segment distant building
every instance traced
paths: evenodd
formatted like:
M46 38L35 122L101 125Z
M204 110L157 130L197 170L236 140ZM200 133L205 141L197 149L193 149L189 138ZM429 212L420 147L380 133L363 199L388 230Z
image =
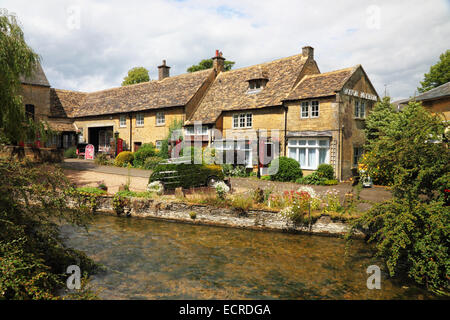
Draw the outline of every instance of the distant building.
M432 89L426 92L409 99L405 99L393 102L399 111L410 101L414 101L421 102L424 107L432 113L441 115L446 121L450 120L450 81L440 86Z

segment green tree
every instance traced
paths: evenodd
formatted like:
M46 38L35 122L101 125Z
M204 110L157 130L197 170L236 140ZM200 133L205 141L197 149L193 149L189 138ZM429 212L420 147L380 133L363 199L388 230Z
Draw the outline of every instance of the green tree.
M203 70L209 69L213 67L213 59L203 59L205 60L201 60L197 65L193 65L187 69L187 72L191 72L190 73L198 71ZM235 63L236 62L224 60L224 71L230 71Z
M143 67L136 67L129 70L127 75L124 79L121 85L124 86L150 81L149 73L147 69Z
M450 50L446 50L446 52L441 54L439 62L434 65L430 67L430 71L424 75L424 80L420 82L422 86L418 88L418 92L422 93L439 86L446 83L450 81Z
M0 17L0 115L0 143L13 143L35 137L37 132L44 142L47 136L44 123L34 121L26 118L21 92L22 91L20 76L30 77L37 66L39 62L39 56L26 44L23 33L14 16L6 14L1 14Z
M371 176L381 169L384 175L389 177L393 199L376 205L369 210L358 220L357 225L366 228L371 234L370 241L376 242L377 254L384 257L391 276L404 274L436 292L448 294L447 284L450 273L449 239L450 231L450 209L448 201L448 189L450 189L450 152L446 143L445 134L448 124L443 122L441 118L428 112L420 103L410 102L404 109L388 121L381 121L376 137L370 143L370 150L363 159L363 163ZM389 114L386 104L385 113Z
M165 139L162 141L161 145L161 149L159 152L159 156L165 159L169 159L170 157L170 145L171 139L180 140L180 142L183 138L181 134L181 130L183 126L183 122L184 121L180 120L179 121L175 119L172 122L169 126L169 130L167 135ZM178 135L176 134L179 133Z
M70 264L77 264L84 271L92 271L97 266L82 252L66 248L59 234L58 222L69 223L85 226L91 216L91 211L80 202L80 209L75 213L67 208L69 197L66 191L71 189L71 184L59 169L54 166L0 159L0 299L58 299L57 290L63 287L65 278L64 271ZM26 119L21 94L20 76L30 76L40 59L25 42L23 33L15 18L7 14L0 14L0 143L16 141L29 137L34 137L38 129L42 138L46 133L44 125ZM94 297L88 292L86 296L81 292L75 298L85 298Z

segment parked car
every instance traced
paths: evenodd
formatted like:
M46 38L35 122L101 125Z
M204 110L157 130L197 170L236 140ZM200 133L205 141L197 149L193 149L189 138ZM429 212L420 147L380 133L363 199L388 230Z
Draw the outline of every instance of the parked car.
M230 184L229 180L225 178L221 167L217 165L209 165L185 163L180 163L176 164L172 163L164 163L156 166L148 181L150 182L159 181L163 184L165 189L174 189L178 187L188 188L193 187L210 186L219 181L225 181L229 186Z
M84 158L85 153L85 149L88 144L86 143L78 143L76 149L76 153L79 158Z

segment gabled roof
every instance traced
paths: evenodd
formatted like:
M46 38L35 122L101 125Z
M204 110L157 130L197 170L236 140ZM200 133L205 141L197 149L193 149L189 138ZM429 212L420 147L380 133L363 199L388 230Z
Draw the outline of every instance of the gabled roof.
M214 123L223 111L253 109L281 105L283 100L293 87L301 71L308 58L300 54L293 56L265 63L220 73L203 98L198 107L186 124L193 124L194 121L201 121L205 124L209 124ZM248 80L262 77L269 80L264 89L256 93L248 93L249 84Z
M322 97L335 95L337 91L340 91L351 76L359 66L358 64L357 66L349 68L319 74L307 75L299 82L288 96L286 100L297 100L302 99Z
M48 81L40 63L38 62L35 68L30 77L26 77L22 76L20 78L21 83L26 84L44 86L50 87L50 85Z
M78 92L66 90L56 89L50 88L50 105L51 117L67 117L72 118L76 113L83 105L87 95L87 93L82 92Z
M114 88L95 92L87 93L63 90L53 90L52 97L52 112L58 115L66 113L68 117L81 117L130 112L142 111L146 110L186 105L202 85L213 70L209 69L207 70L199 71L166 78L162 80L157 80L121 87Z
M426 92L415 97L416 102L417 101L432 100L448 96L450 96L450 82L448 82L444 84L430 90Z

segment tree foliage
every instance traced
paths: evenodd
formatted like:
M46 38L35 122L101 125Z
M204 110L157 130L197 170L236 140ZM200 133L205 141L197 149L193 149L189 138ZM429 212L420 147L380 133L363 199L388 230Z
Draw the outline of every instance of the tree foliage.
M136 67L129 70L127 75L124 79L121 85L124 86L150 81L149 72L146 68L142 67Z
M190 73L198 71L203 70L209 69L213 67L213 59L202 59L198 64L194 65L193 65L187 69L187 72L191 72ZM235 63L236 62L226 60L224 62L224 71L230 71Z
M73 189L70 183L60 170L50 165L35 165L37 164L0 161L0 299L58 299L57 289L62 288L66 277L65 270L70 265L77 264L83 271L92 272L98 267L83 253L66 247L59 233L58 223L64 222L81 226L85 226L92 216L91 209L81 203L79 210L75 212L67 209L68 197L68 191Z
M22 91L20 76L30 77L37 66L40 60L37 54L26 44L23 33L14 16L6 14L0 14L0 117L0 143L13 143L33 138L38 134L43 142L46 140L49 133L48 126L41 122L35 122L31 119L27 119L21 95Z
M378 255L384 257L391 276L405 274L420 284L426 285L430 290L441 293L449 294L448 281L450 274L449 236L450 228L450 213L448 199L448 194L450 187L450 155L445 134L448 124L430 113L418 102L410 102L401 112L392 114L389 110L388 101L384 101L374 109L379 114L374 116L366 132L372 135L367 145L367 151L362 161L363 166L371 176L383 175L391 187L393 199L376 205L369 210L358 220L357 224L369 230L373 236L368 240L376 242ZM390 118L383 120L383 114Z
M434 65L430 67L430 71L424 75L424 80L420 82L422 86L418 88L418 92L422 93L439 86L446 83L450 81L450 50L445 50L447 51L440 55L440 60Z

